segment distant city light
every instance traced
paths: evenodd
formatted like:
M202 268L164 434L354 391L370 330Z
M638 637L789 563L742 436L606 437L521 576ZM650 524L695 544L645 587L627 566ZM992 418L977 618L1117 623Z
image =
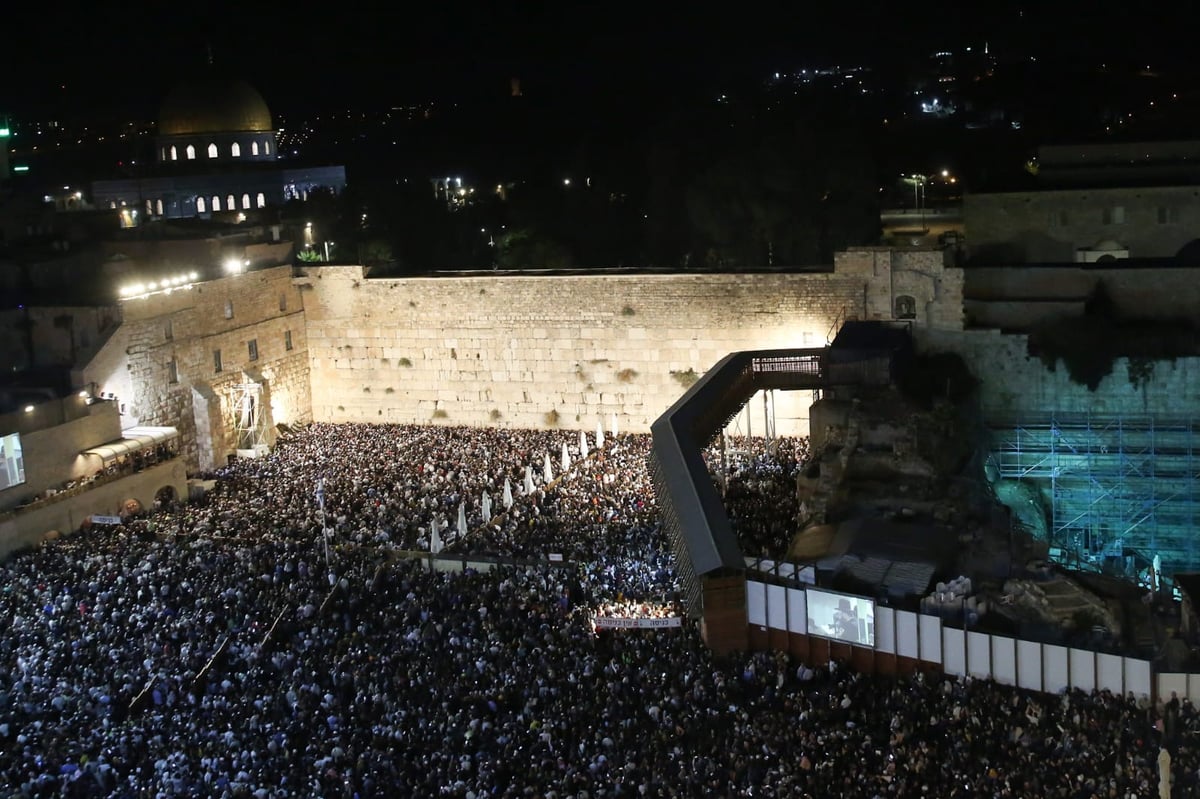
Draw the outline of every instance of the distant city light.
M35 406L31 405L27 405L23 410L27 413L33 412Z
M15 165L11 168L13 172L19 172L23 173L29 171L29 167L26 165Z
M11 130L7 127L2 127L0 130L0 138L7 138L11 136Z
M224 267L227 272L231 274L240 274L245 268L249 266L249 260L244 260L233 258L229 258L224 263Z

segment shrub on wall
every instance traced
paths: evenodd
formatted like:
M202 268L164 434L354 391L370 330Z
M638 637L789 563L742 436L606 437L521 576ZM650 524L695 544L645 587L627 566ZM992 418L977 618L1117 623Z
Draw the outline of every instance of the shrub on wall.
M616 376L619 381L626 383L632 382L637 377L638 373L635 369L627 368L618 372Z
M402 357L397 360L397 364L402 367L412 367L412 361L406 357Z
M556 426L559 422L559 414L556 409L552 409L543 416L544 422L547 426Z
M432 419L447 419L448 415L447 411L439 408L434 410L432 414Z
M670 374L679 384L685 388L689 388L697 382L700 376L693 368L690 367L686 370L672 370Z

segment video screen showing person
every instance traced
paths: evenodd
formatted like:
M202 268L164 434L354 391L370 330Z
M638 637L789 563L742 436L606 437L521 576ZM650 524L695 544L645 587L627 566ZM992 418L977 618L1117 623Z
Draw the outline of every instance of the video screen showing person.
M866 598L833 593L809 588L807 592L808 633L867 647L874 647L875 629L874 602Z

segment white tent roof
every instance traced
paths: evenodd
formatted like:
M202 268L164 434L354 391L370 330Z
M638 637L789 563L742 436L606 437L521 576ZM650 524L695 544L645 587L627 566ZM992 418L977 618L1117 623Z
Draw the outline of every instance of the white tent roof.
M178 438L179 433L176 427L137 426L122 431L122 438L83 451L83 455L100 457L105 464L109 463L124 455Z

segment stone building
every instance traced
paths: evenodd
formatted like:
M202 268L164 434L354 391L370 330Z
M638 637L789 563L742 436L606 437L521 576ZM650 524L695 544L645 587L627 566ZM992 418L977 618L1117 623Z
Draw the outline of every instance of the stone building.
M372 280L362 267L277 268L251 271L121 302L124 323L82 370L80 377L102 394L118 397L124 424L171 424L180 428L184 454L191 468L210 468L235 452L252 453L255 443L270 443L275 425L309 420L429 423L586 428L617 416L621 430L643 431L702 373L731 350L824 345L846 319L880 319L961 330L962 271L945 265L942 251L865 248L839 254L832 270L791 273L636 275L618 273L461 275ZM782 392L756 400L743 428L789 433L806 431L810 395Z
M166 97L160 111L154 166L145 174L93 182L92 199L94 207L119 210L124 227L136 226L147 219L205 217L218 217L240 221L265 208L277 206L291 199L306 199L309 193L322 187L340 194L346 183L344 166L291 166L280 161L271 114L262 96L244 81L222 78L211 72L200 78L179 84Z
M156 501L169 501L186 496L186 470L177 453L178 431L169 426L122 429L116 404L82 391L59 397L9 403L7 396L0 396L0 532L0 557L59 533L71 532L95 517L114 517L149 507Z
M222 463L230 453L254 454L273 442L277 424L305 421L311 418L308 351L303 300L289 265L244 273L147 294L122 302L123 323L81 371L81 381L103 395L115 397L121 414L121 428L139 425L172 425L180 429L183 455L191 469L206 469Z
M970 263L984 265L1002 265L1176 258L1181 255L1191 263L1197 263L1191 247L1200 218L1200 141L1181 142L1068 145L1039 148L1036 177L1029 180L1030 185L1016 190L966 194L964 201L965 226Z

